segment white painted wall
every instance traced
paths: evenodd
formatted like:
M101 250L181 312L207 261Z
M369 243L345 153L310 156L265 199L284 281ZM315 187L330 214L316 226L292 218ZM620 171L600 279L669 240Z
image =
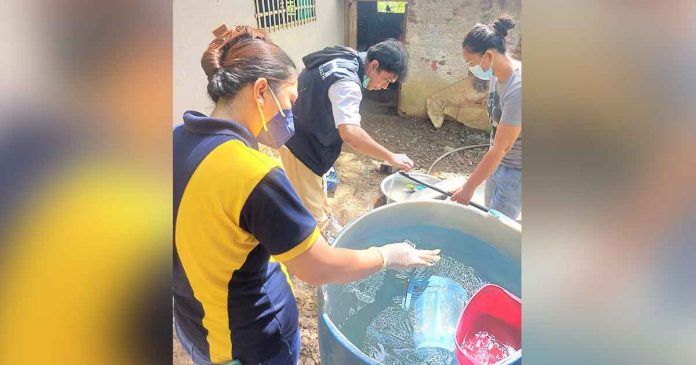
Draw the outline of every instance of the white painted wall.
M207 81L200 64L200 59L205 49L213 38L212 30L224 23L231 27L238 25L249 25L256 26L254 0L174 0L173 19L173 106L174 124L181 124L181 116L185 110L196 110L206 114L212 111L213 104L206 92ZM300 70L303 66L301 59L304 55L327 46L344 45L344 0L316 0L317 20L297 27L270 32L271 39L290 55Z

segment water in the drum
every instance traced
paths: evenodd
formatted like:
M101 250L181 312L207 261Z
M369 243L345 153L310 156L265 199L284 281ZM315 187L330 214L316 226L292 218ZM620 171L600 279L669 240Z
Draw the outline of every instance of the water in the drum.
M388 365L410 365L415 364L444 365L457 364L454 353L446 349L435 347L427 347L419 349L414 341L414 327L417 321L415 308L416 300L412 298L407 310L406 296L409 280L439 276L451 279L463 289L466 297L458 304L463 305L485 282L475 273L474 269L448 256L442 256L441 262L430 268L421 268L402 273L392 271L380 272L361 281L344 286L342 290L354 294L358 299L358 304L349 311L348 318L338 326L344 332L365 334L355 343L366 354L381 363ZM456 327L456 317L451 325ZM452 310L460 311L461 307Z
M474 358L483 365L489 365L496 364L516 352L514 348L498 341L498 339L493 335L485 331L479 331L464 340L462 346L469 355Z

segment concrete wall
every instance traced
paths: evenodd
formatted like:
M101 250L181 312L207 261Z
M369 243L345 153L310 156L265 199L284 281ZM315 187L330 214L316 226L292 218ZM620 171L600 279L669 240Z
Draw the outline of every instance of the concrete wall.
M191 109L206 113L212 112L213 104L206 92L207 82L205 75L200 65L200 59L205 49L213 38L212 30L224 22L229 27L240 24L256 26L254 0L174 0L173 69L173 100L174 124L181 123L180 118L184 111ZM271 39L292 57L299 69L303 67L301 57L311 52L327 46L344 45L344 0L316 0L316 21L292 28L270 32Z
M515 19L517 25L508 35L508 50L512 51L516 48L520 39L521 29L520 15L521 5L519 0L410 0L407 13L406 44L409 54L409 77L402 87L400 97L400 111L410 116L426 117L426 98L435 94L439 91L466 78L468 69L462 57L461 43L465 35L477 22L488 23L500 14L507 13Z

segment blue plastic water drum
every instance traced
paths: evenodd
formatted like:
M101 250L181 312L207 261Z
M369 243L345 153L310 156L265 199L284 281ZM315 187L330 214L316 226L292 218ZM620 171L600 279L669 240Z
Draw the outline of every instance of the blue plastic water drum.
M425 288L415 301L414 308L415 320L413 338L417 349L432 347L445 349L452 352L456 349L454 339L458 320L466 303L467 293L460 284L448 278L439 276L431 276Z
M472 267L483 281L501 286L520 298L521 288L521 228L518 223L458 203L433 200L419 200L389 204L372 211L346 226L333 243L336 248L366 249L378 242L395 242L410 239L426 249L438 248L454 259ZM358 300L354 293L346 292L344 285L322 285L318 290L317 304L319 339L322 364L337 365L381 365L378 361L367 355L359 346L364 343L366 332L371 320L386 307L394 304L391 298L383 298L376 301L377 305L371 309L366 306L362 311L369 310L363 323L339 328L355 309ZM408 315L414 315L415 297ZM519 358L514 365L522 363Z

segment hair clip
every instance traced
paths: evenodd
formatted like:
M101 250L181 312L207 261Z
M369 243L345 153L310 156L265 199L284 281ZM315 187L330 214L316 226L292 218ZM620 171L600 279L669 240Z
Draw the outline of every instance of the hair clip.
M222 24L212 32L217 38L222 37L228 30L227 26L224 24Z
M222 24L212 32L217 37L209 44L209 50L216 50L222 47L227 44L230 40L239 36L243 34L250 34L248 26L243 26L239 25L235 26L234 30L229 30L225 24Z

